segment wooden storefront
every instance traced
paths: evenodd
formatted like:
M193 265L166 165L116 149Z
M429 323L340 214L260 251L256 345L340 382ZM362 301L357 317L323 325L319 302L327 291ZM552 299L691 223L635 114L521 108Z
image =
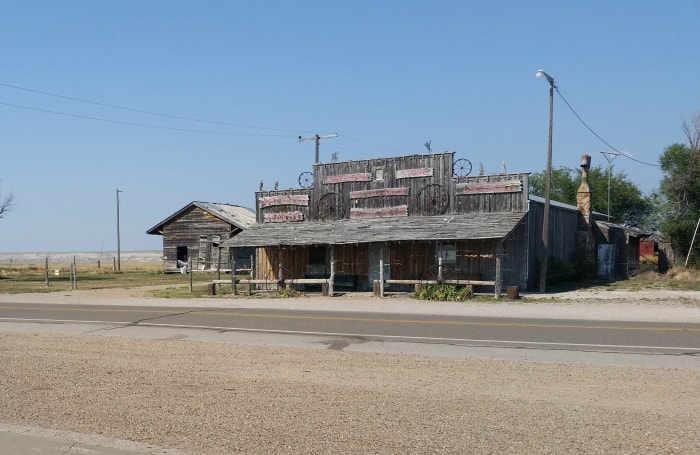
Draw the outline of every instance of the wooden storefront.
M271 280L328 276L332 271L348 289L370 290L383 263L383 277L393 280L422 280L432 276L439 264L440 271L458 279L497 281L499 287L517 286L521 289L532 289L535 283L535 271L541 245L542 203L528 197L528 173L481 175L456 175L458 163L453 152L435 154L316 164L306 187L286 190L260 191L256 193L256 224L223 244L230 247L251 246L257 248L257 276ZM568 260L575 250L575 236L578 220L577 210L553 204L550 225L551 256Z

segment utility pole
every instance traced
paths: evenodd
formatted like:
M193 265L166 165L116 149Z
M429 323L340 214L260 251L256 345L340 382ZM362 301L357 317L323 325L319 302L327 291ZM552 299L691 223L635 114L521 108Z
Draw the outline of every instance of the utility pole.
M320 139L326 139L338 137L338 133L333 133L335 134L320 136L317 133L314 137L308 138L303 138L299 135L298 140L300 142L315 140L315 164L319 163L319 145Z
M120 266L120 218L119 207L120 203L119 198L119 193L123 191L116 189L116 193L117 227L117 271L119 272L121 271Z
M599 152L604 156L608 162L608 185L607 216L607 221L610 222L610 206L611 184L611 164L614 159L621 154L618 152Z
M547 159L545 179L545 195L543 221L542 236L542 240L543 246L541 254L540 287L540 293L546 292L546 282L549 253L549 218L551 189L552 143L553 119L553 92L556 87L554 79L544 71L538 70L535 77L544 77L549 84L549 109L548 132L548 142Z

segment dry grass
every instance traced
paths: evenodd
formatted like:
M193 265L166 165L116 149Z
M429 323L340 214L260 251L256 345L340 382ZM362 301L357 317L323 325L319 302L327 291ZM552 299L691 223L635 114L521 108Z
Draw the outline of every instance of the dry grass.
M664 274L660 274L652 272L648 272L642 273L627 280L614 283L608 286L615 289L627 289L631 290L640 289L657 289L680 290L700 291L700 271L695 269L675 268Z
M109 268L99 267L91 263L77 264L76 269L77 285L78 289L87 289L130 288L157 285L167 285L180 286L189 283L189 276L180 274L163 274L162 263L121 262L121 272L113 271L111 264ZM50 264L48 272L48 286L46 285L47 279L47 272L44 266L31 264L11 267L7 266L0 267L0 293L55 292L63 292L71 289L70 270L70 264ZM194 273L192 282L203 283L216 278L216 273Z

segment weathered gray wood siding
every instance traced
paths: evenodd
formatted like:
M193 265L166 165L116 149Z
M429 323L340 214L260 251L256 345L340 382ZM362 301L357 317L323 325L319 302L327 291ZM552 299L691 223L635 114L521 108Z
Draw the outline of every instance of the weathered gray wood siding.
M453 176L454 152L446 152L427 155L415 155L365 160L314 164L313 187L307 188L256 192L256 214L258 223L284 222L299 223L362 218L391 217L396 229L402 229L402 219L409 217L507 212L525 213L528 209L528 173L457 177ZM496 276L496 255L501 253L503 285L517 285L524 289L528 283L536 245L528 243L528 231L534 227L531 219L524 222L506 239L474 240L456 239L456 263L451 265L460 278L494 280ZM438 242L401 241L389 244L391 279L421 279L438 261ZM258 269L262 275L277 279L281 263L284 274L302 278L309 270L307 246L263 248L258 256ZM368 281L368 246L373 239L363 238L359 232L348 232L349 238L361 242L356 245L336 246L336 273L358 275L360 284ZM562 222L553 217L552 223L554 227L567 220L563 214ZM325 245L324 238L318 238L318 245Z
M177 268L177 247L187 247L189 256L196 265L201 253L205 253L209 259L206 268L215 268L217 264L211 264L212 250L212 240L218 236L221 241L228 239L232 233L231 227L228 223L193 205L180 216L163 226L163 253L165 270L172 270ZM206 252L200 251L200 236L205 236L207 240ZM220 261L224 264L228 264L228 256L224 248Z
M529 182L527 173L519 173L517 174L504 174L460 177L454 179L454 211L461 214L474 213L503 212L527 212ZM464 194L463 189L479 185L483 186L482 190ZM512 186L507 191L503 191L503 187L508 184ZM519 187L511 184L518 181ZM494 192L499 190L504 192ZM493 189L489 190L490 185Z
M312 220L324 219L319 211L320 203L331 195L338 194L339 200L340 218L351 218L351 209L362 209L373 210L406 206L408 216L421 215L421 209L418 196L427 185L439 185L449 197L452 181L453 153L429 155L417 155L335 163L314 164L314 190L312 206ZM352 197L353 192L386 189L407 189L405 195L391 195L372 197ZM356 181L344 181L343 176L348 180L356 179Z
M311 189L299 188L296 189L261 191L256 192L256 223L270 222L270 217L282 223L284 220L284 216L292 214L301 214L301 218L297 221L308 221L310 214Z
M324 163L314 164L314 179L312 188L265 191L256 192L256 214L258 223L321 221L357 218L370 218L382 216L402 217L495 212L526 212L528 199L528 173L457 177L453 176L454 152L426 155L415 155L356 161Z
M548 235L549 255L549 259L571 260L576 252L576 233L579 223L579 211L551 205L550 210ZM534 271L540 260L540 255L543 247L542 234L544 207L542 203L531 201L529 207L528 215L529 235L529 270ZM528 289L535 289L538 278L531 272L528 276Z
M528 285L530 272L529 266L532 252L529 248L528 239L528 233L530 228L528 224L528 217L526 217L507 238L503 240L502 247L502 260L501 264L502 268L502 286L504 290L508 286L517 286L522 290L528 289Z

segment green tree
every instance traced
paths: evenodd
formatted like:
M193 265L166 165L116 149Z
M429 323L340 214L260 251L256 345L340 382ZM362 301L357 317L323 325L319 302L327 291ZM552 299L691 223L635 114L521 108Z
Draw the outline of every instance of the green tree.
M634 183L630 182L624 172L614 173L614 167L610 169L610 216L612 221L642 224L652 214L652 203L644 197L639 189ZM551 190L550 196L552 200L569 204L576 205L576 199L581 180L581 170L567 167L552 169ZM608 214L608 174L607 167L598 166L590 169L588 175L588 181L592 196L592 211ZM545 183L544 172L531 174L529 181L531 194L544 197L545 190Z
M700 215L700 113L695 118L692 126L684 121L683 127L688 140L688 144L675 143L667 147L660 158L661 169L664 175L661 181L659 192L664 197L663 214L660 225L660 231L670 238L674 250L684 256L688 253L696 225ZM688 261L696 265L700 264L700 253L695 247Z

